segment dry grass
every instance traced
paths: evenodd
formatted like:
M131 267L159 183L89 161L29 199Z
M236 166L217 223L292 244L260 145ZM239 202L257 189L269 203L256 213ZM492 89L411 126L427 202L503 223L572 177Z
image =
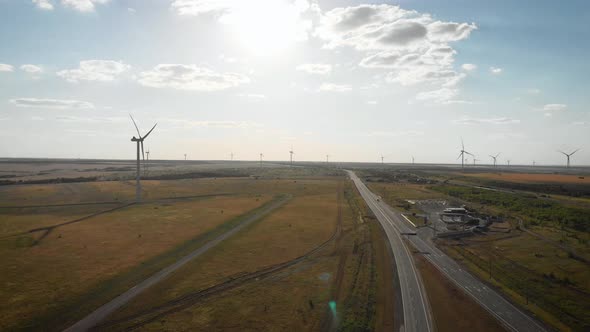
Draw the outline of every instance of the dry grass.
M510 182L525 183L557 183L580 184L590 185L590 177L581 177L574 175L552 174L528 173L461 173L465 176Z
M334 229L337 208L336 193L305 196L295 198L280 209L204 254L195 260L189 263L163 282L155 286L135 299L124 308L120 314L124 315L151 307L155 304L171 300L184 294L211 286L226 280L230 276L248 272L253 272L261 268L272 265L298 257L329 238Z
M429 302L431 307L437 330L441 332L468 331L488 332L507 331L495 318L464 292L449 280L437 269L420 254L415 253L414 258L428 295Z
M199 235L204 233L225 222L259 206L270 199L270 195L257 198L251 197L222 197L205 200L179 202L160 204L156 203L133 206L107 214L98 216L80 223L63 226L56 229L37 245L32 247L13 245L15 239L11 238L0 241L0 255L3 263L0 269L0 295L4 300L0 305L0 313L1 329L24 327L36 317L56 309L60 303L65 303L90 291L93 287L122 273ZM22 218L35 218L35 215ZM6 223L13 221L11 217Z
M372 237L372 229L357 219L363 213L355 203L355 193L349 190L342 211L342 231L335 241L308 259L278 273L252 281L161 317L139 328L145 331L192 331L196 330L217 331L233 330L250 331L268 330L281 331L326 330L331 326L339 330L350 331L363 330L375 324L375 305L381 305L385 301L391 301L391 297L376 300L377 276L382 269L375 260L373 241L383 241L379 236ZM300 196L271 215L246 229L188 265L165 281L152 288L110 318L122 318L229 279L277 263L287 261L304 253L330 237L336 224L338 203L336 192L328 194ZM336 316L329 310L328 301L334 301ZM106 328L110 330L124 329L127 323ZM389 282L381 276L382 283ZM381 315L385 316L382 308Z

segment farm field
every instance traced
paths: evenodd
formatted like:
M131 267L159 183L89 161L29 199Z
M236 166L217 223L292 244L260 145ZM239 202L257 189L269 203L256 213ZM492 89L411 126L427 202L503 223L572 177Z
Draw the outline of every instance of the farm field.
M462 176L504 181L522 183L556 183L581 184L590 185L590 177L565 174L528 173L504 172L502 173L461 173Z

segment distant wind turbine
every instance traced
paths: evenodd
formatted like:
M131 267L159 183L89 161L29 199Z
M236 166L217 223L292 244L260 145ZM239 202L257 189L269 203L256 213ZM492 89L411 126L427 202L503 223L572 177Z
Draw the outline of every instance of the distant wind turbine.
M536 161L533 160L532 166L535 167L536 165Z
M474 155L466 151L465 150L463 139L461 137L462 149L461 148L460 153L457 159L461 158L462 164L462 169L464 169L465 159L465 154L471 155L471 156L475 157Z
M293 156L294 152L293 150L293 146L291 146L291 148L289 152L290 154L290 166L294 165L293 164Z
M130 116L139 136L137 137L133 136L131 141L137 143L137 162L136 185L136 201L139 202L141 201L141 197L140 170L140 147L141 149L141 153L145 161L144 147L143 144L144 141L155 128L157 125L157 123L150 129L146 135L142 137L139 130L137 125L130 113Z
M230 161L233 161L234 155L234 154L232 151L230 154Z
M260 153L260 167L262 167L263 159L263 153Z
M187 154L184 154L184 159L186 162L187 158Z
M473 166L475 166L477 161L481 161L478 159L473 158Z
M145 152L146 156L146 160L144 170L144 175L145 177L148 173L149 159L150 151L148 150Z
M329 156L327 153L326 158L326 164L329 164Z
M510 166L510 161L508 158L507 162L507 166Z
M384 157L385 156L381 155L381 161L383 165L384 163Z
M567 160L566 168L569 168L570 166L570 157L578 151L581 149L577 149L572 152L568 154L569 153L564 152L559 150L558 152L559 152L566 156Z
M497 162L497 157L502 153L499 153L494 156L492 155L488 155L493 159L493 165L495 169Z
M414 156L412 156L412 164L414 164L415 160Z

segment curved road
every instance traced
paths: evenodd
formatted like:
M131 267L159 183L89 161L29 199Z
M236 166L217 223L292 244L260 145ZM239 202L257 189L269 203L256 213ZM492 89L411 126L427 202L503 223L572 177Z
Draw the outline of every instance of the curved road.
M383 227L390 243L396 263L401 290L404 319L402 330L406 332L429 332L434 330L429 306L426 294L410 253L408 249L403 243L402 232L398 227L398 222L377 198L353 172L347 171L365 201Z
M426 238L422 238L422 233L421 236L408 236L408 239L417 250L425 254L424 257L427 259L449 279L462 289L484 308L494 316L507 328L512 331L532 332L547 331L545 327L535 319L530 316L518 308L493 289L487 286L481 281L463 269L451 258L435 246L433 242ZM402 216L400 212L396 211L383 202L376 201L375 197L353 172L348 172L357 186L362 185L365 191L363 198L373 201L372 205L379 205L380 210L390 218L395 224L395 228L402 233L416 233L416 228L408 223ZM424 228L417 231L420 233Z

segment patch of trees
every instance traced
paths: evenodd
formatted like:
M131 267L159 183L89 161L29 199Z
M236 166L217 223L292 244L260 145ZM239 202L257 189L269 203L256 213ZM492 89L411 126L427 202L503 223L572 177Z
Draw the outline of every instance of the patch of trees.
M579 231L590 232L590 209L565 206L554 201L546 199L542 199L507 193L460 186L445 185L443 186L434 186L432 189L467 201L500 207L508 211L517 213L529 222L533 224L556 224L562 227L570 228Z

